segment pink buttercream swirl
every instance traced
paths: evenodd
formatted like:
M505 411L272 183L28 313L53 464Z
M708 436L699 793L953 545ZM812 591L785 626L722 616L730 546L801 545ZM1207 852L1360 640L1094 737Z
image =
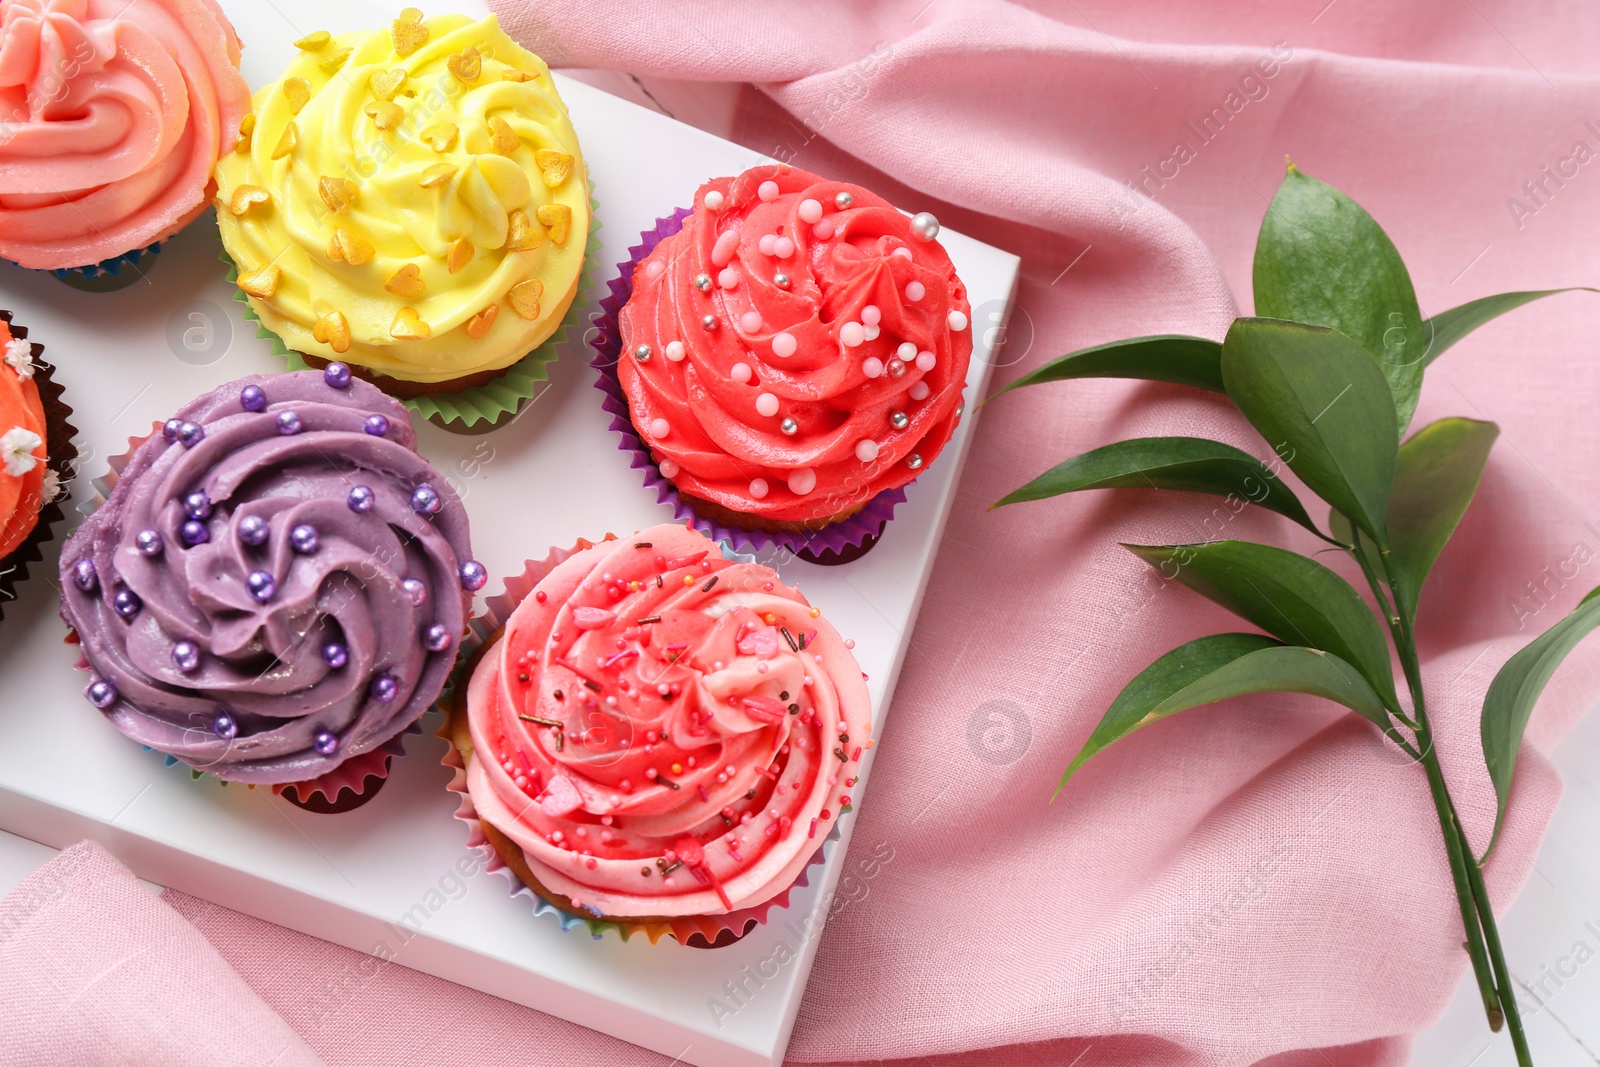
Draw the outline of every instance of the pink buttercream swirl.
M213 0L0 0L0 255L30 268L51 269L92 265L167 238L200 213L208 202L212 168L223 149L230 147L250 106L250 93L238 70L240 46L232 27Z
M517 607L470 677L466 697L473 752L466 783L477 814L516 843L542 886L594 915L611 918L718 915L764 903L791 886L823 841L853 785L863 751L870 747L870 700L858 665L838 633L768 567L725 559L716 544L690 528L666 524L582 550L555 567Z

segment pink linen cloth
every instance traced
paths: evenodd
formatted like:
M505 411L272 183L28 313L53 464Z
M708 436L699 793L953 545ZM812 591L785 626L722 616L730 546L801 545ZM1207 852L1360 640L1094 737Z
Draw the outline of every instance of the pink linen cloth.
M1162 584L1114 543L1249 538L1315 551L1317 543L1276 517L1194 496L1119 491L986 511L997 498L1065 457L1127 436L1211 435L1264 455L1264 446L1222 400L1166 386L1092 380L1031 388L984 409L856 830L855 848L893 854L831 918L789 1050L792 1063L1086 1066L1387 1067L1405 1062L1411 1034L1435 1021L1467 968L1450 880L1423 777L1357 718L1308 698L1254 697L1177 716L1098 756L1052 805L1055 781L1120 687L1155 656L1192 637L1242 625L1190 592ZM826 174L867 182L900 204L1022 255L1024 275L995 387L1065 350L1167 330L1218 337L1248 302L1254 233L1288 156L1371 209L1408 260L1427 314L1497 291L1600 283L1592 235L1600 230L1600 9L1567 2L1303 0L1275 3L945 0L641 5L623 0L496 0L507 29L555 64L747 83L735 122L740 141ZM1600 369L1589 350L1600 306L1572 293L1512 314L1472 336L1430 368L1415 426L1448 414L1494 419L1503 428L1480 493L1426 590L1420 634L1439 745L1470 837L1486 841L1494 806L1477 741L1477 707L1499 664L1600 582L1600 475L1589 430ZM394 965L353 983L363 956L169 891L164 899L235 968L257 997L328 1064L443 1062L621 1067L668 1062L612 1039ZM1561 785L1545 754L1600 693L1600 640L1580 648L1547 691L1529 730L1505 834L1486 877L1502 908L1526 879ZM113 938L129 913L82 910L73 921ZM20 980L0 953L0 990ZM41 945L65 935L32 924Z

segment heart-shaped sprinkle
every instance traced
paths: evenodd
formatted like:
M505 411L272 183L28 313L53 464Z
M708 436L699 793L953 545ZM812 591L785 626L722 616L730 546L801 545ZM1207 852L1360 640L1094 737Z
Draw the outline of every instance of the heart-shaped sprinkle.
M323 201L332 212L339 213L346 211L355 201L358 193L358 185L347 179L326 176L322 176L319 181L319 192Z
M540 802L541 811L548 817L557 818L565 816L581 807L583 802L580 793L566 776L558 775L552 778Z
M311 83L304 78L286 78L282 84L283 93L292 113L298 114L309 100L311 93Z
M296 48L304 51L313 52L320 51L328 45L331 40L331 34L323 29L312 33L294 42Z
M540 171L546 186L552 188L560 186L572 173L575 158L570 153L549 149L538 149L535 154L535 161Z
M550 238L555 243L559 245L564 243L569 235L571 228L572 212L568 206L560 204L546 204L538 207L536 213L538 220L548 229Z
M312 334L315 340L328 346L335 352L341 354L347 352L351 344L351 337L347 320L341 312L334 310L326 314L313 325Z
M481 56L475 47L469 46L460 53L450 56L446 62L447 69L463 84L471 84L481 76Z
M321 70L331 75L338 72L348 59L352 52L351 48L344 48L333 52L325 54L318 64Z
M428 42L430 33L426 26L421 24L422 12L414 8L406 8L394 22L391 28L391 35L395 53L401 57L410 56Z
M496 116L488 119L487 124L490 134L490 144L493 151L499 154L508 156L514 153L521 145L521 140L504 118Z
M542 232L521 209L511 211L508 217L508 229L506 246L509 251L524 251L537 247L543 243L544 237Z
M431 166L426 169L419 180L420 186L424 188L433 188L447 183L458 171L457 167L448 163L439 163Z
M777 725L783 722L787 711L786 706L775 698L757 695L743 697L741 703L747 714L755 720L772 725Z
M459 272L469 264L475 255L475 247L469 238L463 236L451 246L447 254L446 260L449 273L453 275Z
M271 201L271 194L265 189L250 184L241 184L235 188L229 198L228 207L231 213L237 217L244 216L254 205L268 205Z
M458 129L454 124L446 122L433 125L426 128L419 134L419 138L436 152L444 152L450 150L456 142L458 135Z
M540 303L543 293L543 282L537 278L531 278L512 286L507 295L508 300L515 312L521 317L528 320L537 320L540 315Z
M366 106L365 113L372 118L375 127L382 132L395 128L402 121L404 114L403 110L398 104L387 101L377 101Z
M502 80L519 83L538 80L538 73L511 69L507 69L502 72Z
M242 274L237 279L237 286L248 295L263 299L270 298L275 292L281 276L280 268L275 264L269 264L256 271Z
M466 326L466 333L474 340L483 339L498 316L499 305L490 305L469 320Z
M741 654L754 655L761 660L770 659L777 655L779 635L775 627L763 626L750 632L737 642L737 649Z
M386 290L404 298L413 299L421 296L425 290L425 284L419 267L414 263L407 263L398 269L385 284Z
M390 332L392 337L401 340L422 340L431 336L431 327L422 320L414 308L407 306L400 309L395 316Z
M243 155L249 151L252 141L252 137L257 121L255 113L249 113L242 118L239 132L234 145L234 150Z
M344 262L354 266L360 266L370 261L376 255L374 246L345 227L337 227L330 241L328 252L329 258L337 262Z
M293 152L298 143L298 131L295 123L291 121L286 126L278 142L271 155L271 159L275 160L283 158Z
M616 621L617 615L612 610L588 606L578 606L573 609L572 617L574 627L581 631L587 631L601 628L607 626Z
M369 86L376 98L383 101L388 101L392 100L396 92L406 80L407 72L400 67L386 71L373 72L369 80Z

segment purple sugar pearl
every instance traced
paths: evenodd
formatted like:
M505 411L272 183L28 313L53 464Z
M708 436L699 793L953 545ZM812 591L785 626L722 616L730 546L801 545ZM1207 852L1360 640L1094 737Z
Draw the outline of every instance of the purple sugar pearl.
M258 570L251 573L247 579L247 586L252 597L258 602L263 604L269 601L275 593L277 588L276 580L268 571Z
M342 669L348 662L349 658L348 649L343 643L331 642L324 645L321 650L321 656L324 663L331 669Z
M436 488L424 482L413 490L410 503L413 511L422 515L431 515L437 513L442 507L442 500Z
M205 490L198 490L184 497L183 508L186 515L192 519L203 520L209 518L212 512L212 502Z
M180 423L176 431L177 440L186 448L192 448L198 445L205 437L205 429L194 422L185 421Z
M380 703L391 703L398 694L399 686L397 680L390 674L384 673L376 676L372 681L369 688L371 696Z
M291 545L296 552L307 555L315 553L320 546L320 538L317 529L309 524L299 524L292 528L290 535Z
M352 376L349 366L342 362L335 361L327 364L324 370L324 379L326 384L337 389L343 389L348 387Z
M435 623L424 632L424 646L431 652L440 652L450 647L452 640L449 629L442 624Z
M165 421L162 431L163 437L169 443L177 441L180 429L183 424L182 421L176 418L172 418Z
M483 564L475 560L469 560L461 565L459 573L462 587L469 592L475 592L483 587L487 583L488 577L486 569Z
M212 723L212 730L217 737L224 740L231 740L237 735L238 729L237 723L228 710L220 708Z
M132 620L142 609L142 599L130 590L125 589L116 593L113 599L113 609L124 620Z
M200 649L193 641L183 640L175 644L171 656L174 665L181 673L191 673L198 668L200 659Z
M118 692L113 683L104 679L97 679L85 688L86 697L92 705L101 710L105 710L112 706L118 699Z
M347 505L353 512L368 512L373 506L375 499L374 491L369 487L364 485L358 485L351 490L347 497Z
M324 757L334 755L339 747L339 737L328 730L321 730L314 735L313 746L316 752Z
M292 410L286 410L279 413L276 418L277 430L280 435L288 436L298 434L302 429L302 422L300 416Z
M364 429L367 434L381 437L387 435L390 425L388 418L380 414L372 414L365 419Z
M261 412L267 407L267 398L264 391L260 386L252 384L246 386L241 390L240 403L244 410L252 412Z
M152 557L162 553L164 546L164 540L158 529L146 529L140 531L135 538L137 550L146 557Z
M81 592L92 593L98 586L98 575L96 566L91 559L84 558L78 561L72 566L72 576L74 584Z
M402 581L401 585L413 605L418 606L422 605L427 599L427 591L425 583L415 578L407 578Z
M180 537L184 544L191 547L209 542L209 530L205 523L197 520L192 519L184 522L180 530Z
M247 546L260 546L267 541L269 534L269 527L267 522L259 516L250 515L245 517L239 522L237 530L238 539Z

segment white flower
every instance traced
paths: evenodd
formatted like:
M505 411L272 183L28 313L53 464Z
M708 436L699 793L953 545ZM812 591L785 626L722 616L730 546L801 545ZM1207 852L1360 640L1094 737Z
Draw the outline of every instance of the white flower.
M62 487L59 474L53 469L47 469L43 477L40 496L44 504L48 504L56 500L61 494Z
M13 338L6 343L4 360L16 373L23 380L31 379L34 374L34 366L31 351L31 343L21 338Z
M19 477L28 473L39 463L39 459L32 453L43 443L43 439L36 433L23 427L14 427L0 436L0 459L3 459L6 473L14 477Z

